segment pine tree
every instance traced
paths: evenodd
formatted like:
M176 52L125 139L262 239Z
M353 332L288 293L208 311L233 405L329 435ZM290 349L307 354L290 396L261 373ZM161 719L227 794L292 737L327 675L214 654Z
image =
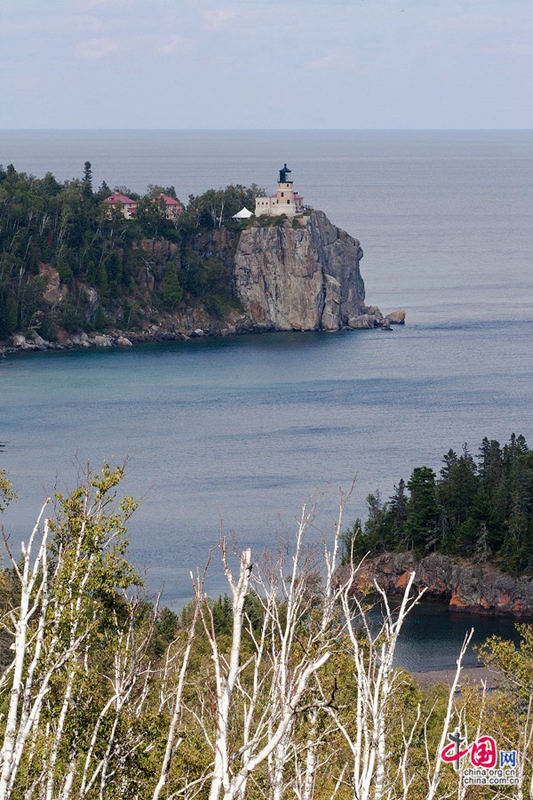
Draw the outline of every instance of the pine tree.
M422 552L429 549L437 550L438 540L438 530L439 510L436 500L435 472L429 467L419 467L414 469L407 486L410 492L406 525L409 535L411 544L414 549Z
M408 514L408 499L406 489L405 481L401 478L398 485L394 487L394 492L389 501L388 506L388 525L390 532L391 542L393 549L403 549L407 544L406 539L407 535L406 530L406 522Z
M376 492L368 495L366 499L368 507L368 517L364 529L364 536L368 549L374 552L384 552L387 548L386 524L387 512L387 506L382 504L380 493L378 489Z
M486 526L485 522L482 522L479 530L474 557L474 561L477 563L484 564L491 558L491 550L488 539L489 539L487 526Z
M94 327L96 331L101 332L106 328L107 324L107 319L104 311L101 305L99 305L96 310L94 321Z
M171 263L166 267L163 280L161 286L161 298L164 309L170 311L174 311L183 298L183 291L177 269L175 264Z
M82 195L85 200L90 200L93 198L92 177L92 167L90 162L86 161L84 165L84 175L82 183Z

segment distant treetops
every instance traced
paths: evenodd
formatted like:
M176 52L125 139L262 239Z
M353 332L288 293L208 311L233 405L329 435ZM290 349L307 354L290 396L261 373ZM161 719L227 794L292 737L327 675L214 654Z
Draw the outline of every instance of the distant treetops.
M51 172L40 178L16 170L14 166L0 167L0 340L5 340L16 332L36 334L46 340L57 340L63 333L102 331L112 327L130 331L141 330L167 313L202 303L210 314L222 319L234 306L231 278L222 260L215 255L203 259L193 245L194 238L204 230L226 226L237 231L249 222L231 220L245 206L252 209L261 187L237 185L189 196L187 205L180 201L173 186L148 185L146 195L141 196L125 186L109 187L105 180L98 190L94 189L91 163L84 163L83 177L60 183Z
M304 212L303 197L294 188L292 179L288 177L291 172L286 163L280 171L276 194L269 195L255 186L257 194L248 198L249 205L255 205L255 216L283 216L293 217ZM184 213L184 206L177 198L171 186L172 194L166 194L162 187L150 186L148 195L151 200L168 219L176 219ZM120 191L116 191L105 198L104 202L120 210L126 219L132 219L137 215L137 200ZM242 209L231 215L231 219L248 219L254 214L244 205ZM220 223L224 217L220 214L216 221ZM86 161L86 168L90 168L90 164Z
M16 170L14 166L0 167L0 342L18 332L56 342L68 334L116 329L137 332L160 320L162 314L178 314L193 306L202 306L211 317L222 320L241 308L235 295L230 270L221 253L201 254L196 235L207 229L227 228L237 233L252 222L242 209L257 209L256 198L266 198L265 190L258 186L233 185L189 196L187 204L179 199L174 186L149 185L142 196L121 185L111 188L105 181L95 191L91 163L84 162L83 177L59 183L51 172L40 178ZM277 194L267 198L269 206L261 206L259 224L274 224L303 211L303 199L294 191L289 169L286 164L280 171Z
M443 465L438 476L431 468L423 465L414 469L407 483L401 479L387 502L383 503L378 491L367 496L368 518L364 524L359 520L343 535L347 557L353 547L354 556L358 558L367 553L373 555L388 551L413 551L419 555L435 552L468 559L478 563L493 562L502 570L516 575L533 572L533 451L528 446L524 437L513 433L508 443L501 447L498 441L483 438L477 458L473 457L465 443L460 454L450 449L443 457Z

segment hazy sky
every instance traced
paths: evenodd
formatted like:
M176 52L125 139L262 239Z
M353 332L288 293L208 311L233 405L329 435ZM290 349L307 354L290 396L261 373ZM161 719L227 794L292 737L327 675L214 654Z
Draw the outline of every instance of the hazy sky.
M0 128L533 128L533 0L264 0L0 0Z

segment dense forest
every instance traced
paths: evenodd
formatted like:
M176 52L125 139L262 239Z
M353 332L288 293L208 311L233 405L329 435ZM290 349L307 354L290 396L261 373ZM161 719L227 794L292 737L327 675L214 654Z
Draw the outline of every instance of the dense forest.
M503 447L495 440L483 439L477 457L471 454L466 444L460 454L450 449L443 457L443 465L438 476L430 467L421 466L414 469L408 481L400 480L388 502L382 502L379 492L367 496L368 518L364 524L359 520L344 534L346 557L353 550L355 557L389 551L413 551L420 555L436 552L469 559L480 564L491 561L504 571L516 575L533 572L533 453L523 436L513 434Z
M232 222L231 217L245 205L253 210L258 187L231 186L190 197L180 217L166 218L158 202L161 193L176 198L175 187L150 186L143 197L124 187L115 188L138 202L135 219L125 219L120 210L103 202L112 192L104 182L97 191L93 188L91 163L86 162L82 178L59 183L50 172L41 179L18 171L11 165L0 169L0 341L16 331L34 332L46 339L54 339L59 329L72 333L82 331L102 331L111 326L128 330L136 330L183 306L202 303L210 314L222 316L235 305L227 264L215 253L203 259L194 246L194 235L210 229L223 227L239 230L246 223ZM51 268L59 274L59 286L47 293Z
M137 503L117 495L125 468L106 464L99 473L88 473L77 488L46 504L19 554L5 539L5 564L0 571L0 800L106 800L249 799L428 800L487 797L485 787L466 787L462 774L438 757L458 725L470 743L481 731L494 737L499 749L516 751L516 785L498 787L498 798L524 798L531 781L533 638L530 626L520 625L521 646L494 638L483 646L483 658L502 671L503 687L489 693L463 683L460 693L444 685L425 688L412 676L393 667L395 647L414 599L408 600L409 584L400 608L385 613L382 629L369 620L367 600L352 595L353 570L342 583L335 579L344 497L332 547L317 548L312 509L304 507L293 538L269 554L232 552L222 537L218 552L227 580L228 595L215 601L204 593L204 569L192 577L191 602L177 615L143 594L141 579L128 559L126 527ZM0 470L0 510L14 500L13 488Z

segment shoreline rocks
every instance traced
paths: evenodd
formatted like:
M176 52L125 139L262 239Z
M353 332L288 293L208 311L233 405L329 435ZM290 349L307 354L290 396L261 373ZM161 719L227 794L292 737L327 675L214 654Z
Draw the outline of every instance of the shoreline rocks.
M391 325L405 325L406 312L403 310L398 310L390 313L385 317L385 322Z
M365 560L354 581L353 591L370 591L374 586L374 580L390 595L399 595L404 591L410 572L415 571L414 589L419 591L425 587L425 597L437 599L448 603L450 610L509 615L519 618L533 618L533 577L527 576L514 577L503 573L490 564L476 564L463 560L455 560L448 556L435 553L422 558L410 553L389 553ZM347 567L340 567L340 578L347 573Z
M353 316L348 319L346 327L352 330L359 329L381 328L383 330L392 330L392 325L405 325L406 312L402 310L393 311L384 317L378 306L372 306L368 307L364 306L361 314L357 316Z
M157 326L153 326L148 330L138 332L126 331L113 331L107 334L88 334L84 332L69 335L65 332L61 333L57 341L46 340L36 333L30 338L20 332L12 335L11 342L0 342L0 358L21 352L99 348L120 347L130 347L142 343L161 343L167 341L187 341L192 338L209 337L222 337L269 332L288 332L284 330L256 326L246 323L241 326L229 322L223 326L217 325L215 330L211 330L207 327L182 330L172 330ZM357 317L351 317L347 324L338 329L326 329L320 332L334 333L340 330L358 330L379 328L383 330L391 330L386 317L366 313ZM313 332L309 329L294 328L290 330L304 333Z

